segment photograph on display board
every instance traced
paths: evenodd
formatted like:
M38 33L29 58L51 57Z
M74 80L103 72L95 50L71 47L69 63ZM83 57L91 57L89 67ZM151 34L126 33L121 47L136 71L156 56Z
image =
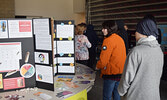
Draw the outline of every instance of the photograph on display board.
M48 53L40 52L35 52L35 63L48 64L49 64L49 54Z
M8 29L7 20L0 20L0 39L3 38L8 38Z

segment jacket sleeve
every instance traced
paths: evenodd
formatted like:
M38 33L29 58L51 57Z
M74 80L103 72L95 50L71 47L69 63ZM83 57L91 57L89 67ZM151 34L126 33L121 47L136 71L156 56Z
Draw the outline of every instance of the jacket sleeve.
M138 57L137 53L132 52L134 53L129 53L129 55L127 56L124 68L123 74L122 74L120 82L118 88L118 93L121 95L119 96L123 96L127 93L130 86L133 81L134 77L135 77L136 71L138 67Z
M92 46L87 37L86 35L84 38L84 42L85 42L87 47L90 48L92 47L90 46Z
M100 58L96 65L97 68L100 69L104 69L107 65L111 56L111 54L113 50L114 46L112 42L113 41L105 40L104 39L102 46L101 53L100 54Z

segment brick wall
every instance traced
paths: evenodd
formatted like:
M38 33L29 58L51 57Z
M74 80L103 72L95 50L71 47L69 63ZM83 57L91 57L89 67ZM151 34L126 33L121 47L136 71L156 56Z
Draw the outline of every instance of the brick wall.
M0 18L14 18L15 16L15 0L0 0Z

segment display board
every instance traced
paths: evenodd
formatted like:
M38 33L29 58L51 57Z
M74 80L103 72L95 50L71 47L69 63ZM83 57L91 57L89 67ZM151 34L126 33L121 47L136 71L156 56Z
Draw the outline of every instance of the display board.
M35 86L40 88L54 91L54 76L58 74L75 74L75 70L74 43L74 21L54 21L49 18L37 18L35 19L1 19L0 22L0 92L3 91L13 90L25 88L35 87ZM54 31L54 27L55 25L55 34Z
M35 66L34 59L34 43L32 27L32 20L28 19L9 19L3 20L5 19L1 20L0 21L0 91L6 91L19 89L23 88L34 87L36 86L35 73L35 69L34 64Z
M53 41L52 36L51 19L49 18L43 18L39 19L33 19L34 36L35 46L35 50L34 54L35 58L36 76L36 83L37 87L45 89L54 91L54 80L53 63Z
M74 45L74 21L68 20L57 20L55 21L54 22L55 33L54 44L55 42L54 49L54 56L55 54L54 60L55 72L57 72L57 74L75 74L75 63L74 50L75 52Z

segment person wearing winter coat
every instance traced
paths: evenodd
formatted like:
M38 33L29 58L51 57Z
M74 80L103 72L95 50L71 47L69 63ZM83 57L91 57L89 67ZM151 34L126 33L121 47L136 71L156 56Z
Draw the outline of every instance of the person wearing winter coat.
M153 20L146 18L147 19L142 19L137 25L135 36L137 42L135 47L130 51L126 59L126 60L123 73L121 77L120 83L118 87L118 91L121 97L121 100L160 100L160 93L159 89L160 81L162 73L164 60L163 59L163 53L160 47L160 45L156 39L157 37L158 39L158 30L157 26Z
M120 100L120 96L118 93L117 88L119 84L120 79L123 72L123 69L126 57L126 50L125 46L124 41L118 34L118 27L116 23L116 21L112 20L107 20L109 21L104 21L102 25L102 30L103 34L105 37L104 41L103 39L102 49L100 54L100 58L96 65L96 69L100 69L101 71L101 76L103 79L103 100L111 100L112 96L113 98L113 100Z

